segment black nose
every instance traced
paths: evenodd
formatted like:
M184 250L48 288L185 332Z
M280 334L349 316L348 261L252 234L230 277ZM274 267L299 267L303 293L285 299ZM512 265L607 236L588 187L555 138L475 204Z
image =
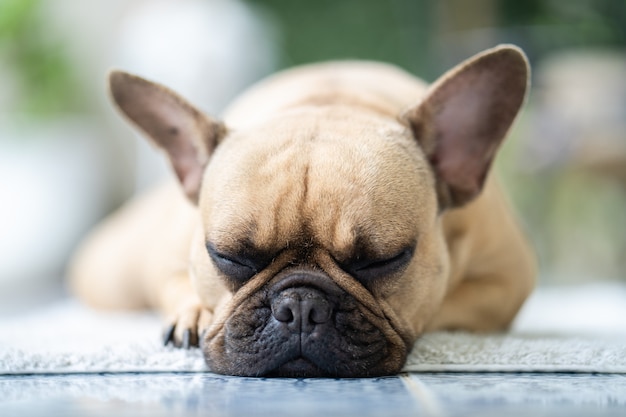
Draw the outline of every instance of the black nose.
M292 333L309 333L313 331L317 325L325 323L330 320L332 312L332 306L323 294L319 291L315 289L306 287L289 288L282 291L272 300L271 307L274 318L285 325Z

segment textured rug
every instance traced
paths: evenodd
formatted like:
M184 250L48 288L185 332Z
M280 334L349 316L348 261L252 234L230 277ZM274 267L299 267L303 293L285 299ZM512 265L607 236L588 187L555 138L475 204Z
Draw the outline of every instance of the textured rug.
M626 287L612 284L596 284L583 286L560 288L540 288L527 302L510 332L502 334L486 335L441 332L424 335L415 345L404 368L406 372L435 371L495 372L559 372L626 373ZM0 374L132 372L199 372L208 371L199 349L183 350L162 346L160 341L161 323L156 315L148 313L117 313L92 311L73 300L66 300L20 315L0 317Z

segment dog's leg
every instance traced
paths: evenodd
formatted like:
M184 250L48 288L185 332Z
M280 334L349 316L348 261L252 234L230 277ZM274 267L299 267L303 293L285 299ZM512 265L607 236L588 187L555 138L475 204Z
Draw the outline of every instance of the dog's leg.
M461 329L479 332L504 331L511 323L513 319L532 289L534 280L529 277L513 273L505 277L498 275L486 276L465 279L445 298L439 311L427 327L428 331Z
M495 180L489 180L482 195L463 210L453 211L446 215L446 229L453 273L449 290L438 313L428 326L428 330L439 330L464 329L483 332L503 330L508 327L525 300L532 291L535 285L536 267L535 257L514 218L509 204Z
M138 238L145 235L144 224L140 212L135 207L145 205L140 203L128 206L111 216L88 236L74 255L69 268L69 285L71 292L87 304L93 307L104 309L113 309L132 310L150 307L150 302L144 289L145 285L142 278L143 272L136 261L141 255L142 241Z

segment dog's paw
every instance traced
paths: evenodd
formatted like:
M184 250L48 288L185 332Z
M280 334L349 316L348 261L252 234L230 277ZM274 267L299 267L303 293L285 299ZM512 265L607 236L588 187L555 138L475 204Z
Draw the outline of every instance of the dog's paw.
M207 329L211 322L212 318L212 313L208 310L199 305L193 305L181 308L175 316L169 320L167 325L163 334L163 339L164 345L172 344L176 347L187 349L199 346L199 341L203 331Z

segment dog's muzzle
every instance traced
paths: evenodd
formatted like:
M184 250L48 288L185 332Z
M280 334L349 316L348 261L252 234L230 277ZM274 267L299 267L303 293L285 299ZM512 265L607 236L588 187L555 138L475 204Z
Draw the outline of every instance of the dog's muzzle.
M304 272L300 271L276 278L262 289L253 294L235 309L224 325L223 331L210 340L204 340L203 347L207 361L212 371L228 374L251 376L276 376L299 377L325 376L334 377L352 377L382 375L398 370L387 369L383 364L389 353L389 345L382 331L368 320L362 311L363 307L349 294L334 283L331 278L317 271Z

